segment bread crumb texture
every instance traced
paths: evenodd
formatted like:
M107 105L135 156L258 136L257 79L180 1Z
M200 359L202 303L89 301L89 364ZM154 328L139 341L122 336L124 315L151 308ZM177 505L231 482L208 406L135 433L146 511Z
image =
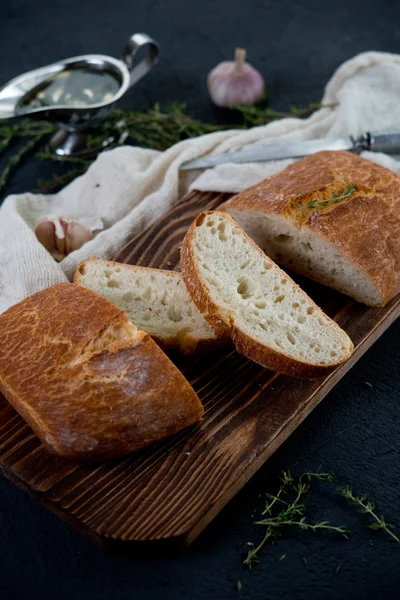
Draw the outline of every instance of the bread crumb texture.
M193 302L185 286L180 273L121 264L115 262L92 259L80 264L73 281L101 295L128 314L132 322L140 329L147 332L164 348L176 347L184 353L194 352L199 344L211 345L217 341L213 331Z
M338 365L350 356L353 346L347 334L319 309L311 299L270 259L264 254L229 216L220 212L209 212L202 215L195 222L185 241L187 252L182 267L185 279L194 287L193 298L208 307L206 314L213 325L215 317L223 321L239 344L242 352L261 363L292 374L312 371L312 365L318 370ZM262 353L266 354L266 363L263 363Z

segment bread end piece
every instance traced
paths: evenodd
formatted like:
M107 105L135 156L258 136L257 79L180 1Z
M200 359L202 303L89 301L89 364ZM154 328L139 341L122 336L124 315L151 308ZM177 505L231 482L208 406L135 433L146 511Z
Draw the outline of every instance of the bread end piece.
M84 288L66 283L56 285L32 296L12 307L0 316L0 325L3 340L0 349L0 389L10 403L25 419L49 451L67 458L82 461L96 461L114 458L144 447L200 420L204 411L199 398L182 374L149 336L130 323L126 314L101 297Z
M335 289L369 306L383 306L400 292L400 177L392 171L355 154L343 151L322 151L302 159L231 198L217 209L228 212L264 252L279 264Z

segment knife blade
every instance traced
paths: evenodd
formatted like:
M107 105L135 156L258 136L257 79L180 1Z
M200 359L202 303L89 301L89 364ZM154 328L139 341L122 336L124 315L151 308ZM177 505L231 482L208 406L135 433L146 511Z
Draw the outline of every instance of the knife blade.
M323 150L347 150L353 152L360 152L364 150L394 154L400 153L400 133L372 135L368 133L356 139L350 136L341 138L327 138L259 146L255 148L247 148L200 158L185 162L180 166L180 170L204 169L227 163L238 163L261 162L291 158L299 158L310 155Z

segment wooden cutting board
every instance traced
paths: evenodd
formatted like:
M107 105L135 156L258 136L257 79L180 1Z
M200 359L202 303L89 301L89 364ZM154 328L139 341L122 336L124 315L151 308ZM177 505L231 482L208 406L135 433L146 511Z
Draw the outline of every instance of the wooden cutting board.
M94 540L108 547L136 542L165 540L189 545L206 526L396 318L400 313L400 295L382 309L367 308L336 292L307 280L295 277L312 298L349 333L356 347L350 361L325 378L311 381L294 379L273 373L248 360L231 349L194 357L171 356L187 377L203 401L206 411L202 423L128 457L94 466L78 465L47 453L36 436L4 399L0 397L0 468L4 475ZM186 231L195 216L204 208L215 208L228 198L228 194L202 193L194 192L183 198L181 202L118 253L116 259L122 262L167 269L177 269L179 261L179 248Z

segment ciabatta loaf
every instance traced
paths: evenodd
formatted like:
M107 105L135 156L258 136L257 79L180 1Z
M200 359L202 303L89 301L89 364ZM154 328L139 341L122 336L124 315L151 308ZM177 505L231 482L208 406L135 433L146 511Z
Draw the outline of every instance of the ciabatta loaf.
M400 177L390 170L350 153L337 151L317 153L289 166L282 171L230 199L220 209L228 212L257 244L275 261L315 280L332 287L368 305L377 306L386 304L400 289Z
M139 329L148 332L164 349L176 347L183 353L192 353L199 347L207 347L216 343L216 336L189 296L180 273L128 265L93 258L82 263L75 272L74 283L81 285L103 296L128 314L131 320Z
M21 414L50 451L68 458L82 460L101 460L123 455L172 434L201 419L203 408L196 394L184 377L148 334L135 328L125 313L100 296L80 286L66 283L56 285L32 296L12 307L0 316L0 390L17 411Z
M196 218L185 238L181 253L181 267L183 277L192 298L218 335L229 333L238 351L259 363L276 371L299 377L314 377L326 374L349 358L353 349L353 344L345 332L319 309L311 299L269 258L256 245L227 213L215 211L204 213Z

